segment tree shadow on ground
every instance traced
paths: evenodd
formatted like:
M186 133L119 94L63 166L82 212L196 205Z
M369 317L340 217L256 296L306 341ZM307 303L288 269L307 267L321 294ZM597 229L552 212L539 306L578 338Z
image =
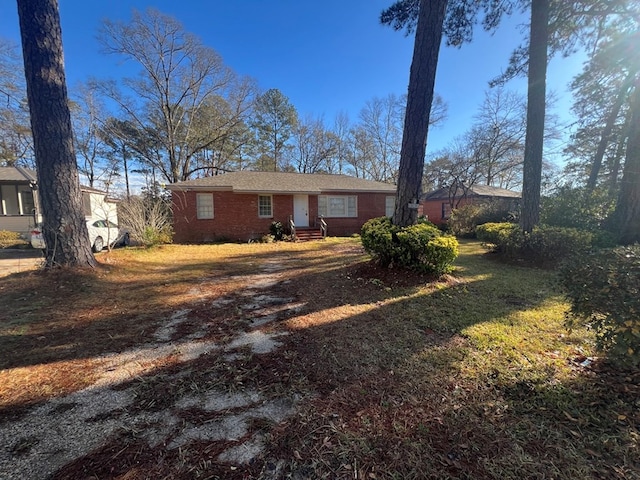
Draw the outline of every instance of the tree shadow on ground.
M25 351L24 355L10 355L13 367L85 359L146 344L152 331L178 310L186 310L186 320L169 340L178 342L206 325L207 334L199 339L227 346L240 331L291 332L278 340L284 345L272 353L253 354L239 347L240 361L229 362L220 350L187 362L171 359L133 380L126 381L114 388L134 388L137 393L131 412L175 410L176 401L190 389L255 390L275 395L306 398L294 418L281 425L256 424L252 428L268 432L272 439L266 460L285 460L287 472L299 475L334 472L334 478L351 475L359 468L373 474L382 467L406 478L430 478L436 473L463 478L499 478L500 470L533 479L525 457L548 455L540 475L553 475L553 461L569 462L571 455L543 453L547 446L539 432L559 418L512 412L522 407L520 382L506 375L510 364L478 369L482 377L470 379L464 362L482 362L482 355L465 334L465 329L487 322L518 323L516 313L536 308L556 295L547 275L514 266L507 277L497 274L503 268L479 259L461 262L460 273L438 282L426 277L374 267L365 261L360 249L329 245L312 250L240 254L212 261L183 261L173 264L145 262L145 269L157 270L159 277L140 278L123 286L115 265L108 274L69 279L56 285L82 306L69 325L62 321L72 308L50 322L43 321L39 332L27 333L12 346L13 352ZM175 457L177 452L146 445L138 437L119 437L58 473L60 479L76 474L106 476L133 473L189 478L189 471L227 445L195 444L188 459ZM279 305L296 304L296 309L277 309L273 321L256 328L251 320L259 310L242 307L257 296L269 296ZM130 295L125 303L138 302L136 310L115 314L91 300L91 291L108 292L107 296ZM213 463L206 472L228 478L257 477L264 465L259 462L234 469ZM190 411L184 421L210 421L199 412ZM29 293L28 286L12 289L13 299ZM51 287L50 278L35 279L39 289ZM554 393L549 381L536 384L540 390ZM538 437L525 428L527 422L537 425ZM522 463L509 467L519 450ZM514 279L527 278L527 289ZM569 443L563 435L554 446ZM39 341L51 346L44 354ZM47 307L45 299L36 313ZM552 408L554 401L541 407Z

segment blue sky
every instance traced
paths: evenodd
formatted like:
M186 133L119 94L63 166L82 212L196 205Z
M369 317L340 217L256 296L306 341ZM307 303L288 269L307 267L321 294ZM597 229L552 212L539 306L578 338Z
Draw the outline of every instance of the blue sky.
M413 43L413 39L379 24L379 14L393 0L325 0L321 2L303 0L59 0L68 87L91 76L116 78L131 75L130 64L119 64L116 58L100 54L96 33L102 18L128 20L132 7L141 11L150 6L177 18L187 30L199 36L205 44L215 49L237 73L254 77L263 89L278 88L287 96L301 115L323 115L326 123L331 125L336 114L342 110L354 122L365 103L375 97L406 94ZM428 151L440 149L468 128L488 86L487 82L505 68L511 50L521 41L520 18L507 21L493 36L478 29L473 43L458 49L442 47L435 90L448 102L449 114L445 125L429 132ZM549 88L555 91L559 98L555 111L565 123L569 121L570 96L565 85L580 68L580 58L558 59L551 61L548 78ZM0 5L0 35L19 44L19 29L15 0L1 0ZM525 92L526 81L522 79L510 83L509 88Z

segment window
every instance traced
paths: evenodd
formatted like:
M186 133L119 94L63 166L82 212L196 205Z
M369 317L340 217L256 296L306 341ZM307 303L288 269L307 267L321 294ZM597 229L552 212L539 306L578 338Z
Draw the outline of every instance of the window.
M209 193L196 193L197 219L214 219L214 210L213 195Z
M5 215L20 215L18 201L17 190L15 185L1 185L2 205L2 213Z
M85 216L92 216L91 201L91 196L89 192L82 192L82 204L83 212Z
M385 215L388 217L393 217L395 209L395 196L388 196L386 197L385 198Z
M318 212L320 216L329 217L357 217L357 196L330 196L322 195L318 197Z
M266 217L273 217L272 202L272 195L259 195L258 210L259 217L265 218Z
M31 215L35 210L35 204L33 194L33 192L30 187L22 186L18 188L19 199L19 203L21 208L21 215Z
M26 185L2 185L0 189L0 197L2 201L1 203L0 214L5 215L30 215L35 211L35 206L32 189Z
M446 202L442 202L442 219L449 219L451 215L452 209L450 203Z

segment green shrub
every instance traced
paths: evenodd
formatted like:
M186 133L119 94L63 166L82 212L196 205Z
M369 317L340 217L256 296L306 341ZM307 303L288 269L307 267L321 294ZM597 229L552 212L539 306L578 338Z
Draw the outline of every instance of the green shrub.
M524 236L519 226L512 223L504 222L502 223L485 223L476 227L476 235L479 240L492 250L503 254L512 255L522 250L524 243Z
M422 222L403 228L392 225L390 218L381 217L370 220L363 225L361 233L361 240L364 248L369 253L384 267L393 265L428 273L441 274L451 271L453 262L458 254L458 243L454 237L443 235L439 229L429 222Z
M476 221L480 214L482 209L480 205L468 204L453 210L449 219L447 225L451 233L459 237L472 237L475 233L475 229L478 224Z
M563 260L572 256L586 253L592 248L593 234L589 232L572 228L554 227L543 225L533 228L532 233L528 236L524 246L526 256L536 263L547 263L556 264Z
M425 262L428 266L427 270L434 273L439 274L448 273L453 269L452 264L459 254L458 243L455 237L447 235L443 235L435 238L427 244L426 251L424 256Z
M541 224L579 229L594 232L602 228L606 220L613 212L616 203L606 188L600 188L590 191L585 188L577 188L569 186L562 186L551 195L542 198L540 216Z
M625 363L640 365L640 245L597 251L586 256L576 257L571 261L566 262L560 270L560 278L571 306L567 316L567 326L586 325L595 332L598 347L609 354L612 359Z
M160 229L149 226L145 227L143 231L142 238L142 243L148 247L163 244L168 244L172 243L173 232L171 226L167 225Z
M480 204L467 204L453 210L450 218L447 223L449 230L455 235L459 237L474 237L476 234L476 227L481 224L492 223L513 222L518 220L518 212L509 208L509 204L503 201L488 201Z
M20 233L11 231L4 230L0 230L0 248L6 248L15 245L21 241L21 237Z
M284 236L284 227L282 223L278 221L273 221L270 225L270 232L273 237L274 240L279 241L283 240Z
M386 217L380 217L368 220L361 228L361 241L365 250L373 256L383 266L389 266L392 262L394 258L394 243L393 236L396 230L392 223L390 218Z
M588 252L594 245L594 233L572 228L554 227L543 225L534 228L530 235L524 234L518 225L510 223L488 223L477 227L476 232L477 238L483 242L489 248L510 258L522 259L535 264L554 265L571 256Z

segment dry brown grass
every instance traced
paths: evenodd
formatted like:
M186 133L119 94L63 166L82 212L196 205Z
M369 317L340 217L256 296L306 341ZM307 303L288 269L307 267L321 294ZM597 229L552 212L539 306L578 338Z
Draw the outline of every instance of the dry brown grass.
M32 405L90 384L100 355L140 345L161 320L194 299L194 290L206 279L207 289L197 294L208 300L238 294L240 276L258 271L258 266L274 260L285 266L282 281L272 292L304 303L305 309L278 327L292 331L279 351L254 358L237 369L211 359L194 362L183 382L167 384L162 373L178 367L167 364L139 383L139 409L159 408L157 402L192 388L250 386L261 391L308 395L295 418L279 426L254 425L270 434L270 446L263 462L232 468L211 461L220 445L194 444L180 452L148 449L131 432L59 472L57 478L78 478L79 472L91 472L101 478L260 478L268 465L276 465L282 478L567 478L639 478L640 373L613 371L600 361L585 367L583 360L594 355L587 331L568 334L562 326L565 304L558 294L551 272L498 264L486 256L475 243L463 244L457 271L440 281L392 270L381 270L369 264L356 239L342 239L320 243L183 246L118 250L99 256L100 268L85 272L22 273L7 278L0 288L1 302L7 306L0 315L0 413L13 416ZM231 304L218 313L221 338L241 319ZM189 315L192 322L215 315L205 301Z

